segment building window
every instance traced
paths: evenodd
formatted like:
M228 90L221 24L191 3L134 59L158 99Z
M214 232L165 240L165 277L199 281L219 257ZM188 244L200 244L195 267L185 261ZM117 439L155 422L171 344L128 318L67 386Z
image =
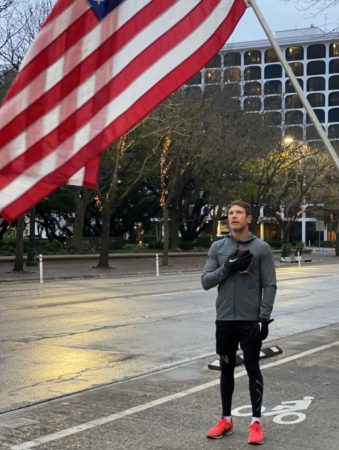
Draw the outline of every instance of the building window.
M222 82L221 81L221 71L218 69L210 69L205 71L205 84L218 83Z
M295 140L300 140L300 142L303 138L303 131L302 127L292 126L290 127L286 127L285 132L285 136L288 136L294 139Z
M325 90L325 79L322 77L312 77L314 78L309 78L307 81L307 91L311 92L314 91L318 91Z
M321 61L314 61L307 64L307 75L312 75L325 74L325 62Z
M229 68L224 71L224 82L240 82L241 80L241 74L240 69L234 68Z
M247 80L254 80L261 79L261 68L257 66L253 66L255 67L249 67L244 70L244 79Z
M304 67L302 63L298 62L294 63L290 63L290 66L295 76L303 76L304 72Z
M307 98L312 107L318 107L325 106L325 98L324 94L318 93L308 94Z
M286 49L286 58L288 61L292 61L301 60L304 58L304 52L303 47L299 46L291 46Z
M306 140L320 140L320 139L319 135L317 131L314 127L315 126L309 126L307 127L306 128Z
M260 111L261 109L261 99L257 97L249 97L251 98L246 98L244 101L244 109L247 111Z
M216 54L207 64L205 67L208 68L220 68L221 66L221 58L220 54Z
M239 66L241 65L241 55L240 53L232 52L230 53L226 53L224 57L224 64L226 67Z
M329 110L328 117L328 122L332 122L331 123L335 122L339 122L339 108L333 108Z
M245 96L256 95L260 95L261 93L261 84L258 82L248 82L250 83L246 83L244 89L244 94Z
M285 113L285 124L288 125L303 124L303 112L301 111L289 111Z
M260 64L261 62L261 52L256 50L252 50L247 52L244 54L244 63L245 65L256 64Z
M331 76L329 80L329 89L331 90L335 90L339 89L339 76Z
M282 68L280 64L273 64L265 67L265 79L276 78L281 78L282 76Z
M328 134L330 139L339 139L339 125L331 125L328 129Z
M329 56L331 57L335 57L339 56L339 41L337 42L333 42L335 43L330 44L329 49Z
M288 109L293 109L302 108L302 104L298 96L299 95L293 94L295 95L290 95L286 96L285 101L285 108Z
M272 63L279 62L278 56L273 48L271 48L265 51L265 63Z
M334 92L329 95L329 106L339 106L339 92Z
M266 116L270 123L270 124L275 125L281 125L281 113L279 112L268 112L266 113L265 114L265 118Z
M324 123L325 121L325 114L324 110L320 109L313 109L313 111L317 117L320 123ZM308 115L306 117L307 123L312 123L312 122Z
M202 80L201 72L198 72L191 78L185 83L188 85L192 85L201 84Z
M331 60L329 64L329 73L339 73L339 59L333 59L335 60Z
M307 49L307 59L318 59L325 58L326 56L326 49L325 45L321 44L316 44L314 45L310 45Z
M271 81L269 81L265 82L264 89L265 96L266 95L277 94L281 94L282 92L282 85L281 81L275 80Z
M285 92L288 93L292 93L296 92L290 80L287 80L286 83L285 88ZM302 89L303 87L303 80L301 79L297 79L298 82L301 87Z
M282 100L281 96L270 96L265 98L264 99L264 110L281 110L282 106Z

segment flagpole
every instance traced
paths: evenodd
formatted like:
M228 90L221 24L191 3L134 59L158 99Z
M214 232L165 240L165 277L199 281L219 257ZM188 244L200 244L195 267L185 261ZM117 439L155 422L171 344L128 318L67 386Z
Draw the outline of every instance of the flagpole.
M291 82L308 114L315 128L339 171L339 159L337 154L320 123L298 82L290 66L287 62L274 36L260 10L257 4L256 0L244 0L247 6L251 6L255 13L265 32L275 51Z

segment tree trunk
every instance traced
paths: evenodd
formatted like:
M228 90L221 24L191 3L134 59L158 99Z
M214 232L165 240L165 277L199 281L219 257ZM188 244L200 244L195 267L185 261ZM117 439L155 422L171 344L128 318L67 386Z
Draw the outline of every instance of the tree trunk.
M168 208L166 204L166 202L162 207L163 214L164 230L164 245L163 252L162 265L164 266L168 266L168 262L169 244L169 219Z
M20 272L24 271L23 254L23 242L24 220L24 215L22 215L17 219L16 232L16 237L15 258L13 271Z
M88 190L85 188L76 188L74 198L75 196L75 216L73 228L73 232L72 247L79 253L81 252L82 248L83 231L84 225L84 220L86 208L88 201Z
M110 220L111 216L109 203L108 201L104 203L102 213L102 226L100 238L100 250L99 259L97 267L102 268L109 268L109 240L110 236L109 232Z
M290 234L293 224L293 222L291 221L287 221L283 227L282 226L283 232L283 242L288 243L290 242Z
M178 250L179 246L179 214L177 210L172 210L170 211L169 230L169 237L170 235L169 244L169 249L174 252Z

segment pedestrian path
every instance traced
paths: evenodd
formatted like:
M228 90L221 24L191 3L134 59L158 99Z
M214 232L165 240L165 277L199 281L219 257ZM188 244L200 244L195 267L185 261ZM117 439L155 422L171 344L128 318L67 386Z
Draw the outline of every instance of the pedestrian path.
M62 279L101 278L107 278L145 274L157 276L157 266L156 255L129 254L129 255L116 254L110 256L110 269L97 268L98 255L86 255L48 256L43 259L43 264L42 273L44 281ZM170 273L193 272L201 272L207 256L207 252L200 252L195 254L191 253L170 254L168 265L162 265L162 255L159 253L159 276ZM24 264L24 272L13 272L14 262L4 258L0 257L0 283L6 282L35 281L39 282L41 274L39 264L35 267L28 267ZM335 256L334 249L326 249L326 251L318 251L318 249L313 249L312 253L307 254L307 258L303 259L302 264L312 265L317 264L334 264L339 263L339 257ZM280 252L273 252L277 267L287 267L294 263L286 263L280 262Z

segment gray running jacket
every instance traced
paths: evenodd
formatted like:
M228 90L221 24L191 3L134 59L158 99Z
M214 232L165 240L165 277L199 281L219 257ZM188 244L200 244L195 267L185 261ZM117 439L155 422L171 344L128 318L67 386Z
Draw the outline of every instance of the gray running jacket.
M204 267L201 279L203 288L206 290L218 285L218 293L216 301L216 320L233 321L233 320L258 321L262 319L269 319L272 311L277 288L276 283L276 278L275 267L271 250L269 245L264 241L251 234L243 241L237 241L230 234L225 237L212 243L208 253L208 258ZM247 273L235 272L229 271L224 264L227 257L238 249L243 250L249 250L253 253L253 258Z

